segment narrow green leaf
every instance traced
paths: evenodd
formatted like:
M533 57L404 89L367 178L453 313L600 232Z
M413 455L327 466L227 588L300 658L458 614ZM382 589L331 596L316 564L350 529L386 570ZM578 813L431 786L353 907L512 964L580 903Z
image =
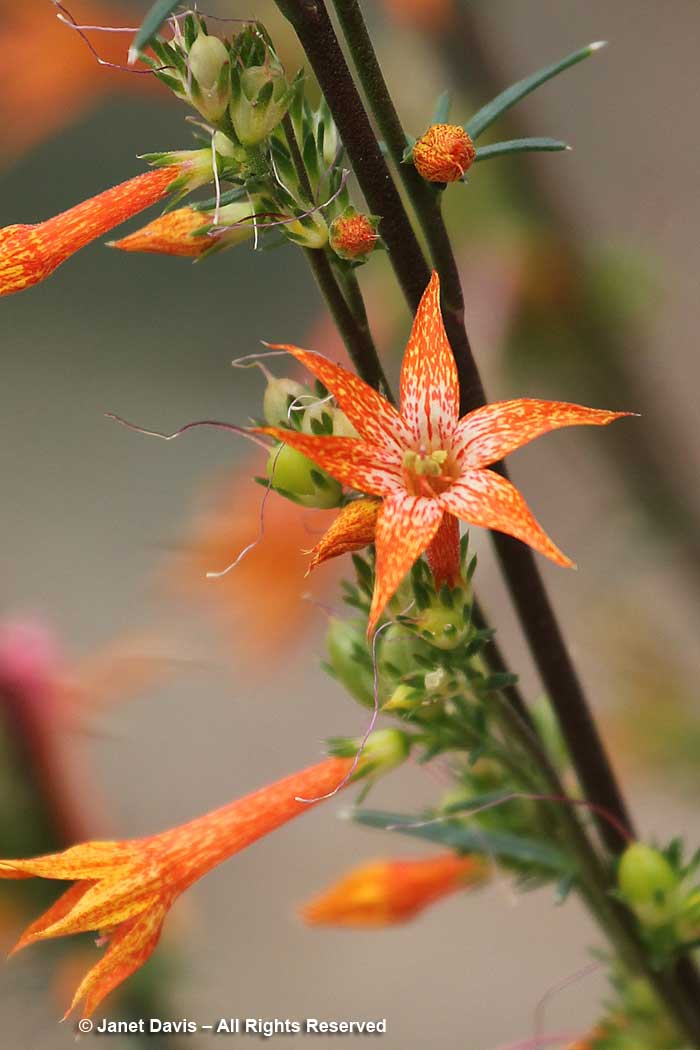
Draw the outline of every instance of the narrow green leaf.
M145 49L156 35L163 23L180 5L181 0L156 0L145 17L134 39L129 51L129 62L135 61L141 51Z
M353 819L363 825L397 832L428 841L465 853L485 853L504 860L535 864L561 874L570 873L571 861L560 851L541 840L505 832L487 830L478 826L465 824L452 820L422 821L414 816L383 811L361 810L353 813Z
M431 121L431 124L442 124L448 121L451 104L451 93L445 90L438 98L435 105Z
M475 160L481 161L509 154L525 152L559 151L571 149L565 142L549 138L524 138L499 142L477 148Z
M557 63L550 65L512 85L479 110L464 127L472 139L475 139L499 117L515 104L542 84L586 58L605 45L605 42L595 42L567 56Z

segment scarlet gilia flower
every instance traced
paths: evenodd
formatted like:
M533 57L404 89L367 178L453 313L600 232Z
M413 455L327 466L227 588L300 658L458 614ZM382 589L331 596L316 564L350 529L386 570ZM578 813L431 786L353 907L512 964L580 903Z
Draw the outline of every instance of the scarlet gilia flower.
M352 769L352 759L330 758L174 829L142 839L83 843L59 853L33 859L0 861L0 878L21 879L35 876L75 883L38 919L27 928L15 946L13 953L36 941L95 930L101 934L98 944L108 946L104 955L82 980L65 1017L83 1002L83 1016L90 1016L102 1000L146 961L156 947L167 912L179 895L208 871L312 806L298 798L316 800L337 788Z
M230 204L220 208L218 213L197 210L191 207L181 208L158 217L146 226L119 240L108 242L109 246L128 252L156 253L196 259L228 247L232 247L252 237L254 232L255 204L247 200Z
M334 220L329 228L329 239L331 248L341 258L348 261L364 261L376 247L379 238L378 231L379 220L375 217L359 213L353 208L348 208L345 213Z
M481 885L490 878L491 864L479 856L458 856L452 852L429 858L379 860L356 867L301 909L301 917L307 924L343 927L364 927L373 928L404 923L414 918L431 904L457 891Z
M176 163L155 168L103 192L50 219L38 224L15 224L0 230L0 296L22 291L44 280L72 255L94 240L139 212L159 201L171 192L186 185L191 189L211 179L211 167L207 168L199 151L192 151L190 156L184 151Z
M363 380L319 355L290 345L273 347L288 351L322 382L359 433L361 438L312 435L272 426L259 429L303 453L340 482L359 491L384 498L375 530L376 557L375 586L367 630L372 634L385 607L418 556L426 552L438 585L459 583L459 520L503 532L523 541L561 566L573 565L544 532L513 485L488 467L542 434L561 427L580 424L605 425L628 413L602 411L573 404L520 398L486 405L459 419L459 387L457 371L440 312L438 275L434 273L417 311L402 365L400 412Z
M413 162L420 175L428 181L439 183L449 183L460 180L471 166L476 156L476 149L468 133L460 125L440 124L433 124L413 146Z

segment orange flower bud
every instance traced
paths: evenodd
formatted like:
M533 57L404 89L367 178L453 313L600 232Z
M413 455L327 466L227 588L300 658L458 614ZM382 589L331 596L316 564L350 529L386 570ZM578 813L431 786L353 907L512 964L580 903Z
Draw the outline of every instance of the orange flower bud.
M379 220L374 217L358 213L353 209L348 209L346 213L335 219L330 227L330 245L334 252L342 259L352 261L362 261L369 256L376 246L378 239L377 229Z
M0 230L0 296L15 293L43 281L70 256L103 234L166 196L173 186L186 172L186 165L153 169L103 192L44 222L32 225L16 224Z
M436 124L430 127L416 143L413 149L413 160L416 168L421 176L430 182L445 183L457 181L469 170L476 156L476 149L468 133L460 125Z
M321 539L310 552L312 556L308 571L309 573L324 561L364 548L374 542L376 524L382 501L374 499L360 499L352 502L342 509Z
M356 867L301 909L301 917L310 925L375 928L398 924L411 920L432 903L456 891L481 885L490 878L490 864L481 857L446 853L436 857L426 858L381 860Z
M109 242L109 246L128 252L140 252L162 254L196 259L216 249L233 246L244 241L254 234L254 224L255 204L247 200L234 203L220 209L217 219L216 228L208 232L206 228L214 222L214 213L198 211L190 207L184 207L160 216L144 227L117 241Z

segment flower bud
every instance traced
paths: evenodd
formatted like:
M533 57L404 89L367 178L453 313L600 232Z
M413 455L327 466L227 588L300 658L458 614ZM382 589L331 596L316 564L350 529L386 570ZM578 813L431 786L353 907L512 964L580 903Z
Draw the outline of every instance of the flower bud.
M307 400L302 420L301 427L302 432L311 435L329 435L333 433L333 410L328 400L324 399L315 401L311 399Z
M300 383L291 379L270 377L265 392L263 400L263 411L265 420L270 426L290 427L289 408L301 397L308 394L307 388Z
M469 135L460 125L433 124L414 145L412 154L415 167L421 176L429 182L448 183L461 179L471 166L476 156L476 149Z
M230 106L230 113L234 128L241 143L246 146L253 147L264 141L278 125L286 113L291 101L291 94L282 67L271 64L267 66L253 66L246 69L240 74L236 92Z
M442 650L452 650L463 644L469 634L469 626L465 620L463 603L456 599L452 606L446 606L437 598L434 602L422 611L417 620L417 628L423 639L432 645Z
M271 451L267 465L267 474L276 490L287 497L305 506L326 509L339 506L342 495L342 486L301 453L287 445L281 445Z
M618 869L618 886L622 896L643 924L650 926L661 926L672 920L677 908L677 892L679 884L679 876L661 851L638 841L628 846L621 858Z
M360 438L360 434L341 409L336 408L332 410L333 420L333 436Z
M281 231L294 243L306 248L317 249L324 248L328 241L328 226L321 213L317 211L291 222L287 221L280 224Z
M207 120L219 121L224 114L231 99L231 91L228 48L219 38L200 32L190 48L188 58L192 79L187 86L190 101Z
M245 241L253 235L254 227L251 216L256 206L247 200L232 203L220 209L215 228L208 230L214 219L214 213L200 211L187 207L167 212L133 233L117 241L108 242L109 246L125 251L163 254L197 259L216 250L232 247Z
M363 747L361 738L336 739L333 743L332 753L340 757L354 757L362 746L362 750L357 769L357 776L376 776L390 771L403 763L410 753L411 739L407 734L397 729L380 729L370 734Z
M354 208L347 208L345 213L334 220L330 227L329 235L330 245L333 250L340 258L348 261L365 262L374 249L379 238L378 231L379 218L358 213Z
M352 697L368 708L374 705L374 684L372 667L367 645L365 624L358 620L344 620L332 617L326 637L326 644L328 655L328 663L334 675Z

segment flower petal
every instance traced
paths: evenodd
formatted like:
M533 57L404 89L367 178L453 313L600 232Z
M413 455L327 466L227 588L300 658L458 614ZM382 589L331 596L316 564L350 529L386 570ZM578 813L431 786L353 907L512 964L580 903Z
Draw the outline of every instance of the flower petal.
M451 514L445 514L438 531L427 549L426 555L434 578L436 589L440 589L444 584L453 589L463 583L461 576L460 551L460 535L458 518Z
M92 967L80 984L64 1017L64 1021L81 1001L85 1000L82 1016L89 1017L104 998L146 962L158 944L166 914L172 901L164 900L158 902L146 912L123 924L111 934L107 950L98 963Z
M492 403L479 408L465 416L458 423L454 438L453 448L455 455L465 468L479 468L492 464L538 437L552 430L575 425L606 425L620 418L634 413L600 410L569 403L525 398Z
M506 479L490 470L469 470L439 497L443 507L462 520L471 524L503 532L527 544L561 566L573 568L573 562L564 555L549 538L535 519L518 490Z
M58 880L91 879L100 879L132 861L135 854L134 844L130 842L92 841L74 846L62 852L28 859L0 860L0 878L28 878L34 876Z
M44 931L66 916L94 883L90 881L81 881L76 883L58 897L52 906L26 928L9 954L13 955L28 945L43 938Z
M426 444L431 449L443 447L451 437L459 417L459 383L455 362L445 329L440 308L440 287L438 274L434 272L419 305L404 356L401 375L401 413L410 427L415 439Z
M375 495L385 495L402 487L401 460L398 452L394 453L356 438L308 435L296 431L273 427L257 427L254 432L269 435L299 451L343 484L361 491Z
M360 550L374 542L377 518L381 507L381 502L373 499L359 499L351 502L341 510L329 528L310 552L312 556L308 569L309 573L323 562L349 552Z
M377 524L375 537L376 551L375 585L368 625L368 635L372 635L386 605L413 564L428 546L439 528L443 515L443 508L439 499L411 496L398 492L384 500Z
M268 344L272 350L282 350L288 352L304 365L328 390L335 398L339 406L362 437L368 442L398 450L404 450L412 437L408 427L391 403L355 374L333 363L321 355L287 344Z

